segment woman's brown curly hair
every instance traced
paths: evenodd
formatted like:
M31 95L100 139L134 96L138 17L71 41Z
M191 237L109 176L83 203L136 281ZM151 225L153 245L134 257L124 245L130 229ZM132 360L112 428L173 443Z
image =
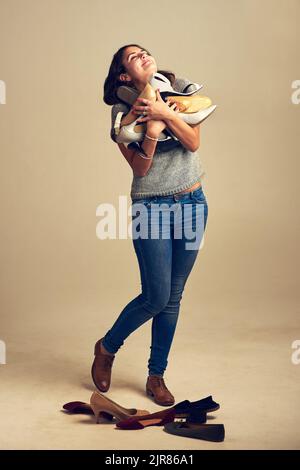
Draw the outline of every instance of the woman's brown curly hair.
M105 80L104 85L104 92L103 101L108 105L112 105L118 103L120 101L116 94L116 89L121 85L125 84L118 78L121 73L126 73L126 69L122 63L123 53L126 48L130 46L134 46L138 47L142 50L148 51L146 52L151 55L149 51L137 44L128 44L121 47L114 55L110 66L108 75ZM173 72L164 70L156 70L160 73L167 77L171 83L172 87L176 77ZM135 87L130 82L125 85Z

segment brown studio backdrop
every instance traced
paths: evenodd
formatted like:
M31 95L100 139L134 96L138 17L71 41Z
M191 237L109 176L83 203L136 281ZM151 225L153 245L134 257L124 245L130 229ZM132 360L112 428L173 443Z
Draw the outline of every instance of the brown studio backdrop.
M202 126L199 152L206 174L203 184L209 207L208 221L205 241L185 290L177 335L183 339L202 328L224 327L224 332L233 327L256 328L267 325L272 328L295 328L295 339L299 330L298 294L299 290L298 258L299 222L299 138L300 106L291 102L292 82L300 78L299 62L300 46L297 29L300 12L300 2L296 0L217 0L161 2L154 0L148 8L132 2L103 2L95 0L26 0L0 0L0 79L6 81L7 103L0 106L1 199L1 335L10 345L35 338L43 338L44 346L50 349L64 344L66 332L82 345L77 357L110 326L126 303L139 293L140 283L138 266L131 240L99 240L96 236L96 207L103 202L118 204L118 195L129 195L132 175L129 166L110 137L110 108L102 102L103 84L114 52L123 44L136 42L148 48L156 58L158 65L204 85L202 92L208 95L219 108ZM143 334L149 342L149 323L136 336ZM148 345L143 352L145 360Z

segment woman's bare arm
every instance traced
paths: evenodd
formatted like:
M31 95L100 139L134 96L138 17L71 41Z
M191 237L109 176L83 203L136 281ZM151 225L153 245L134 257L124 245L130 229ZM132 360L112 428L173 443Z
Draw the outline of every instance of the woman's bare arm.
M174 114L170 114L170 118L163 120L166 122L167 126L176 136L185 148L186 148L192 152L194 152L199 148L200 142L200 123L194 125L188 124L178 117L174 111Z
M152 165L153 160L153 156L156 149L157 141L145 138L142 143L141 146L147 157L151 157L150 159L146 159L138 155L138 151L131 149L127 147L122 143L118 143L119 148L122 153L131 167L135 176L142 177L146 175ZM158 138L157 133L147 130L147 135L153 138Z

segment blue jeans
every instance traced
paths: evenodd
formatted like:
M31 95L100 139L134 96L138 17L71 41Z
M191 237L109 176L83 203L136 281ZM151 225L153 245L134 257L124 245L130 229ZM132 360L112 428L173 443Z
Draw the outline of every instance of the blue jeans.
M195 262L206 225L208 214L208 207L202 186L191 192L166 196L154 196L132 201L132 226L133 242L139 265L141 280L141 293L127 304L111 328L104 337L103 344L108 351L115 354L130 334L147 321L152 318L152 326L151 351L148 363L149 375L158 375L162 377L168 363L168 357L175 331L178 318L183 291L188 277ZM140 233L144 233L139 237L135 235ZM136 230L143 228L144 232Z

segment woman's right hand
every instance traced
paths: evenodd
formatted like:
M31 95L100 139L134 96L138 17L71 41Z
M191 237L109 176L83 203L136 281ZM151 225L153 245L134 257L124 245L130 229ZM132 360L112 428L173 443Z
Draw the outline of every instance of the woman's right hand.
M145 121L147 126L147 132L151 132L152 133L158 137L161 132L167 127L167 124L162 120L154 119L150 119ZM176 109L176 103L171 103L167 100L167 105L172 109L178 113L178 109Z

